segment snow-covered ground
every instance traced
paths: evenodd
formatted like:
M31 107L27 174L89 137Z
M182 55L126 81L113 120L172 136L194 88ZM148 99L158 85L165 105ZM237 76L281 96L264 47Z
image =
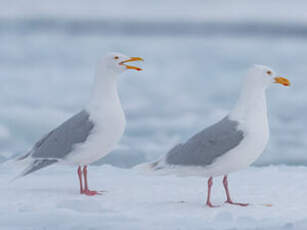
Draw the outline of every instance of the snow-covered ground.
M307 168L303 167L274 166L259 168L253 167L231 175L229 181L233 199L251 203L247 208L224 204L225 196L220 177L214 180L213 201L216 204L222 204L220 208L211 209L204 205L206 194L206 179L198 177L178 177L171 175L166 176L144 175L140 170L132 169L121 169L109 166L95 167L89 167L90 184L92 188L107 190L102 196L88 197L78 194L78 183L76 170L68 167L54 166L8 184L17 170L10 168L7 164L0 166L0 230L36 230L71 229L75 230L128 229L134 230L143 229L153 230L164 229L219 229L238 229L303 230L307 228L307 197ZM264 204L272 204L272 207L268 207Z

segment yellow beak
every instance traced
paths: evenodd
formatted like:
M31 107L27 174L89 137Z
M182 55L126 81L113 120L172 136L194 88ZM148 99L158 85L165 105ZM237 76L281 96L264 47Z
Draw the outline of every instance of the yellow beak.
M290 86L290 81L288 79L281 77L277 77L276 76L275 81L274 83L278 83L283 85L286 86Z
M138 57L132 57L128 59L119 63L121 65L125 65L127 69L133 69L139 71L143 70L142 69L138 67L128 65L124 64L128 62L139 61L144 61L142 58Z

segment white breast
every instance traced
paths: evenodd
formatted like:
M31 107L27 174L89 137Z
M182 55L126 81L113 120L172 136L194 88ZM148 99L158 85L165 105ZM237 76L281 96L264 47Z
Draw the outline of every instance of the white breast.
M109 72L105 70L101 70L96 77L93 91L91 99L86 109L90 115L90 119L94 122L94 127L90 135L85 142L74 146L74 151L68 156L67 161L74 164L81 165L86 165L98 160L112 151L118 143L124 132L126 122L124 113L118 95L116 81L117 77L114 72Z
M96 111L95 117L90 117L90 119L94 118L93 120L95 125L90 135L87 139L85 143L79 144L74 146L74 150L69 156L67 160L71 163L78 165L86 165L94 162L105 156L111 152L117 145L124 132L126 124L125 116L123 111L120 107L114 110L110 110L108 113L104 113Z
M230 113L229 118L239 122L239 129L243 131L244 138L238 146L219 158L212 164L206 168L206 175L211 176L218 176L227 174L250 166L264 151L269 139L269 130L267 116L267 111L265 95L265 91L260 91L256 95L251 93L242 100L242 97L234 110Z

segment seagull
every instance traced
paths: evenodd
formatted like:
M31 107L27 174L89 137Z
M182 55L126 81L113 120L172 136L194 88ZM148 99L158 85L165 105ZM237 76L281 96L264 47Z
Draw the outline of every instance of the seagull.
M86 195L91 196L101 194L101 192L93 191L88 188L87 169L87 165L100 159L105 156L113 150L124 133L126 122L125 116L120 101L117 90L117 79L120 74L128 69L141 71L141 68L129 65L126 63L136 61L143 61L143 59L138 57L128 57L119 53L108 53L97 65L94 85L91 97L84 109L67 120L59 126L40 139L28 153L17 160L28 160L28 167L24 170L20 176L25 176L45 167L58 163L62 163L70 165L78 166L78 174L80 186L80 193Z
M158 170L179 175L200 175L208 177L208 189L206 205L210 207L218 207L211 203L210 199L213 182L213 177L224 176L223 183L226 194L226 203L234 205L246 206L249 204L233 202L231 198L228 186L228 174L235 171L248 167L253 162L262 154L268 142L269 136L269 131L267 115L266 95L265 90L273 83L278 83L286 86L290 85L289 79L277 76L273 70L263 65L254 65L248 72L244 80L240 96L233 110L223 119L198 133L182 144L178 144L159 160L150 164L149 168L155 171Z

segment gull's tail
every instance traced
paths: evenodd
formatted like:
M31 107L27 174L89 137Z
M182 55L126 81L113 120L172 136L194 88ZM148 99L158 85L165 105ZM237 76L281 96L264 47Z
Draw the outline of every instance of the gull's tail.
M40 169L51 165L57 162L58 162L58 160L52 159L37 159L39 160L34 160L30 165L30 166L25 169L20 176L25 176L36 171Z
M52 159L34 159L30 164L22 173L15 177L12 181L14 181L19 178L22 177L26 176L40 169L44 168L53 164L57 162L58 162L58 160ZM19 159L22 160L24 159Z

